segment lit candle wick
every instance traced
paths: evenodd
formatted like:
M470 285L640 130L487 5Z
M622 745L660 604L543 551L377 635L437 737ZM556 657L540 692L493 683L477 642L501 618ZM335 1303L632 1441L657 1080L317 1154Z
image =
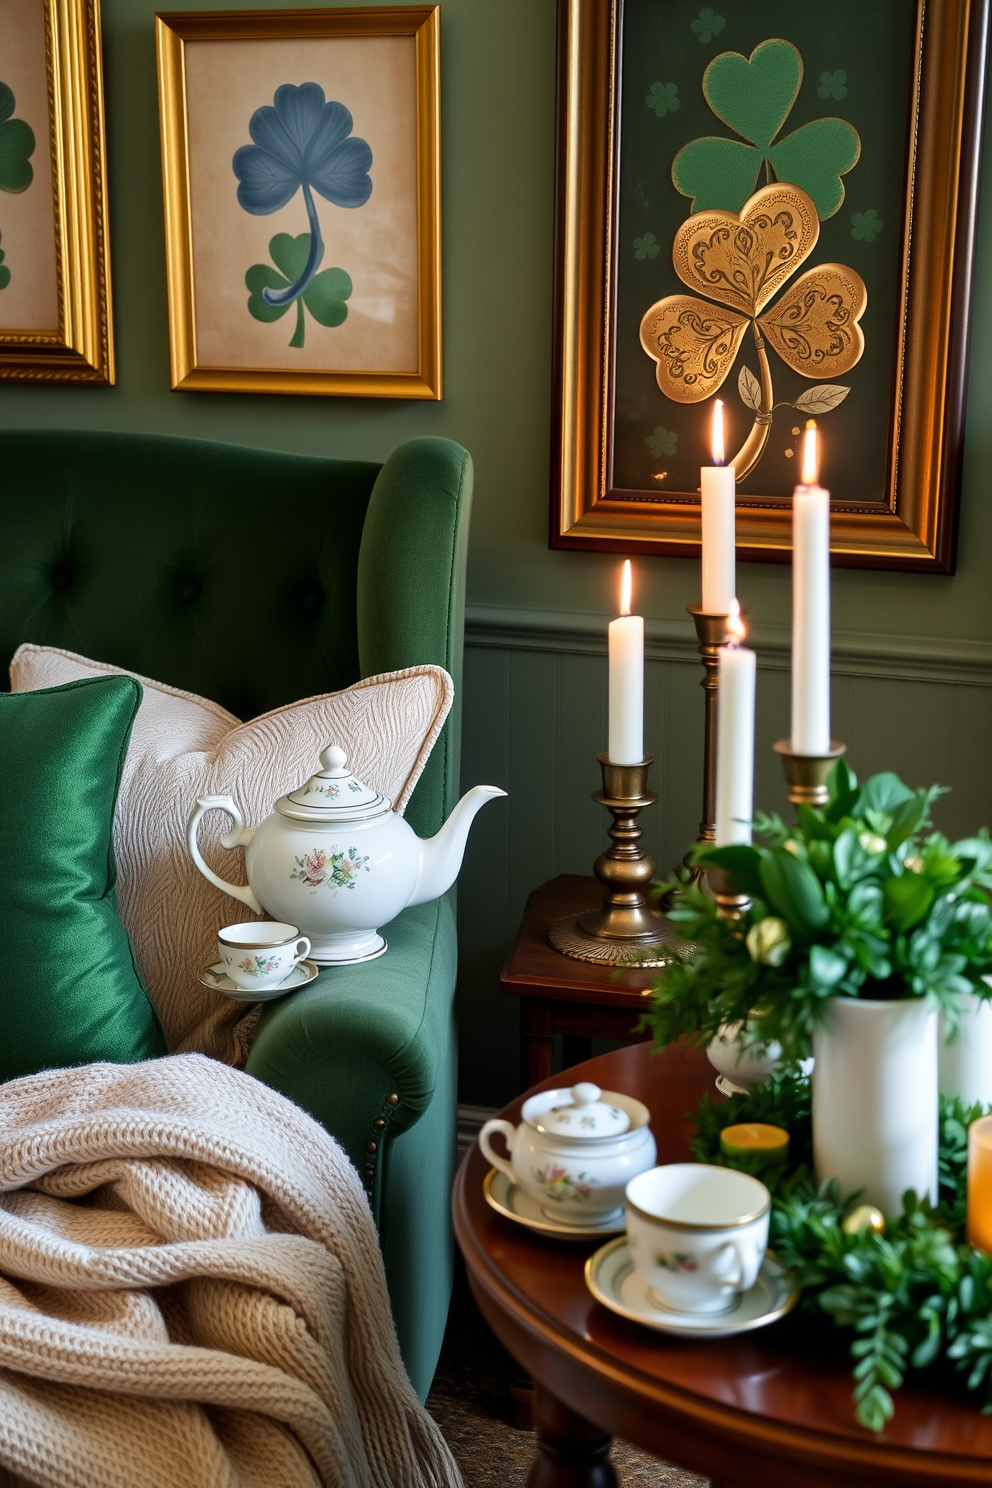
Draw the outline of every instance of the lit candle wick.
M622 573L620 607L620 616L627 616L631 615L632 587L632 576L631 563L629 559L624 561Z
M726 644L732 647L741 646L746 636L746 628L742 620L738 598L734 598L727 618L726 637Z
M805 423L802 447L801 472L801 483L808 487L816 487L819 483L819 463L817 426L815 420L811 419Z
M712 429L712 459L714 466L722 466L725 461L725 452L723 406L722 400L716 399L714 403Z

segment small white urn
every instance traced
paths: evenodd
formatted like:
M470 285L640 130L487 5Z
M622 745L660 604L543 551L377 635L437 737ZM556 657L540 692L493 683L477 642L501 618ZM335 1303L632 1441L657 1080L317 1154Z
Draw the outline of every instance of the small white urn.
M829 999L827 1023L813 1035L812 1114L815 1173L818 1182L837 1179L843 1197L862 1189L864 1201L890 1216L901 1213L903 1192L912 1188L920 1198L938 1199L938 1015L920 998L883 1001L836 996Z

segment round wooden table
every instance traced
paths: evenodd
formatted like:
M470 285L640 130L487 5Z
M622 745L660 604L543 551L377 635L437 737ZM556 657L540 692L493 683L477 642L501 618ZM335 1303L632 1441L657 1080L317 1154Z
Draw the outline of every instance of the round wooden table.
M760 1332L707 1342L667 1337L619 1317L596 1302L584 1285L583 1267L595 1244L548 1240L496 1214L484 1201L482 1185L489 1166L476 1145L458 1171L453 1194L454 1226L477 1303L495 1334L535 1381L534 1416L541 1451L530 1478L531 1488L608 1488L617 1482L606 1456L614 1433L673 1463L711 1477L718 1488L875 1488L992 1483L992 1417L980 1414L980 1399L962 1400L906 1385L897 1393L895 1417L878 1438L855 1425L850 1366L843 1353L803 1348L804 1318L800 1311ZM660 1163L686 1160L691 1127L686 1117L715 1076L705 1057L676 1045L658 1056L642 1043L586 1062L535 1087L568 1086L580 1079L634 1095L650 1108ZM500 1114L517 1122L523 1096Z

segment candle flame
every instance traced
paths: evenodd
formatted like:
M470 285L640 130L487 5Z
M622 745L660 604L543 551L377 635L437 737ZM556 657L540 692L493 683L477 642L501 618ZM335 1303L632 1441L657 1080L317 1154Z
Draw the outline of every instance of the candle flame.
M806 422L802 440L801 483L808 487L814 487L818 485L819 477L819 455L817 426L815 420L811 419Z
M739 601L734 597L727 619L726 633L727 637L727 644L734 646L740 645L746 637L746 628L742 620Z
M722 466L725 461L725 450L723 404L722 400L714 400L712 427L712 458L714 466Z
M632 586L632 574L631 563L629 559L624 561L622 573L621 588L620 611L621 616L629 616L631 612Z

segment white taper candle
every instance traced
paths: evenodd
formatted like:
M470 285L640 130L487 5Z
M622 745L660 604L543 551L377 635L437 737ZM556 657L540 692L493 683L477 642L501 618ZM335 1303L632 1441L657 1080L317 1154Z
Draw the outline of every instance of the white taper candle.
M712 467L701 467L702 591L702 611L709 614L728 614L736 592L735 553L735 470L724 464L725 453L722 400L717 399L714 404L712 434Z
M791 748L796 755L824 756L830 752L830 572L829 567L830 523L829 492L818 485L816 422L809 420L803 436L802 483L795 489L793 499L793 616L792 651Z
M621 589L621 616L610 622L608 631L609 653L609 714L608 757L612 764L638 764L644 759L643 742L644 623L642 616L630 615L631 593L631 564L625 559Z
M718 649L717 757L715 819L715 844L719 846L752 842L754 737L756 653L740 644L745 632L740 619L739 605L735 597L731 604L728 631L732 639Z

